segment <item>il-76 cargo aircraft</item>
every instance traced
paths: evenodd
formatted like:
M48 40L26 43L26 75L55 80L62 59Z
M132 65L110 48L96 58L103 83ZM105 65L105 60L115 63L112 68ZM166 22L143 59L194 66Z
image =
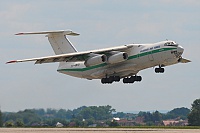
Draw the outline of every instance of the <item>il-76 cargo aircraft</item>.
M153 67L158 66L155 70L156 73L164 73L164 67L167 66L179 63L187 63L191 61L183 58L182 57L183 51L184 51L183 47L178 44L174 41L167 40L155 43L143 44L128 44L120 46L96 50L87 51L83 52L78 52L76 49L68 39L65 35L76 36L80 34L68 30L66 31L55 31L39 32L19 33L15 35L43 34L46 34L51 45L56 55L28 59L18 60L13 60L6 63L15 63L20 62L35 61L35 64L50 63L55 62L59 62L58 72L79 78L83 78L91 80L94 79L101 79L101 84L110 84L114 82L119 82L122 78L124 83L133 83L136 81L141 81L142 77L137 75L139 71L149 68Z

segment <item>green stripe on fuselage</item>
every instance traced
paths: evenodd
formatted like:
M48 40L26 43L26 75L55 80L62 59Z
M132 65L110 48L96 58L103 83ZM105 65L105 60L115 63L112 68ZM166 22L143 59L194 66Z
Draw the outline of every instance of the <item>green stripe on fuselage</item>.
M138 57L147 56L145 55L153 54L165 51L167 51L172 50L177 48L160 48L162 49L158 49L142 53L135 55L130 56L129 55L128 60L134 59ZM82 72L80 71L85 71L97 68L103 67L109 64L104 63L97 65L83 68L79 68L69 69L60 69L56 71L79 71Z
M104 63L102 64L101 64L93 66L82 68L68 69L60 69L56 71L85 71L97 68L102 67L107 65L108 64Z

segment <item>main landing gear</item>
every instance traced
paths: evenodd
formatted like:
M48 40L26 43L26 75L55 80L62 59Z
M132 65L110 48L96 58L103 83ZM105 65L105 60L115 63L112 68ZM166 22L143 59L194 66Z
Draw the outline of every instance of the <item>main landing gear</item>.
M160 65L159 68L155 68L155 72L158 73L164 73L164 67L163 69Z
M128 83L134 83L136 81L140 82L142 79L142 77L140 76L130 76L132 77L127 77L123 79L123 83L127 84Z
M102 78L101 81L102 84L112 84L114 82L119 82L120 81L120 77L118 76L109 76L111 77ZM127 77L123 79L123 83L127 84L128 83L134 83L136 81L140 82L142 79L142 77L140 76L130 76L132 77Z
M120 77L118 76L109 76L111 77L102 78L101 81L102 84L107 84L105 83L109 84L112 84L114 82L119 82L120 81Z

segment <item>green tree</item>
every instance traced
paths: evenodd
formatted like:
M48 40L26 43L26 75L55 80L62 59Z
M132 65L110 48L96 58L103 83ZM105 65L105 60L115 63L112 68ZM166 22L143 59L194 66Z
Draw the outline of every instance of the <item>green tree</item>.
M164 120L169 119L174 119L178 117L180 117L182 119L187 119L188 114L190 113L190 109L183 107L179 108L176 108L170 111L165 115L163 115L163 119L166 119Z
M75 116L81 112L84 108L88 108L85 106L81 106L83 107L80 107L76 109L75 108L72 112L72 114Z
M0 111L0 127L4 126L3 125L3 118L1 110Z
M73 116L73 111L69 110L67 110L66 113L66 119L71 119Z
M144 117L144 121L147 122L152 122L153 120L153 115L149 112L143 112L139 114Z
M21 115L17 113L7 113L5 116L4 121L8 121L11 120L15 121L17 118L21 118Z
M50 115L55 116L57 112L56 110L51 108L47 108L47 109L46 113Z
M158 122L162 120L162 114L158 111L156 111L152 113L153 119L154 122Z
M57 111L59 112L56 113L56 115L57 118L61 118L65 119L66 117L66 113L67 113L65 109L61 109Z
M127 113L119 112L115 113L117 114L113 114L113 117L125 118L126 114Z
M200 99L196 99L192 104L191 112L188 116L188 121L189 125L194 126L200 126Z
M91 125L95 123L94 119L88 119L87 122L87 126Z
M21 117L18 117L19 120L21 118L23 121L25 125L30 125L34 123L40 123L41 121L41 117L40 119L39 115L38 115L33 111L35 110L28 109L23 110L25 111L20 111L16 113L16 114L20 116Z
M17 119L15 125L18 127L23 127L24 125L23 120L21 119Z
M107 120L111 118L112 118L112 112L116 111L114 110L116 109L112 109L112 107L108 105L106 106L98 106L100 107L95 106L85 107L85 108L81 110L79 114L77 114L76 118L80 120L84 119L88 120L86 119L102 120Z
M45 115L45 110L41 108L42 109L33 109L33 111L37 114L42 117L43 116Z
M147 125L152 126L150 125L155 125L156 122L160 122L162 119L162 114L158 111L156 111L152 113L148 112L140 112L139 111L138 116L143 117L144 117L144 121L146 124Z
M6 127L13 127L14 125L13 121L7 121L5 124Z
M110 126L108 127L118 127L119 125L117 121L113 120L114 121L109 121L105 122Z

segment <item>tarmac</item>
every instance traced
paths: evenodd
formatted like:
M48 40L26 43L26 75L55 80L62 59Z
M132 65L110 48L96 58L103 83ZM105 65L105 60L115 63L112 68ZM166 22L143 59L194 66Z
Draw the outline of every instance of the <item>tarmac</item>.
M54 132L59 133L164 133L162 132L167 133L200 133L200 129L161 129L149 128L145 129L137 128L0 128L0 133L56 133Z

